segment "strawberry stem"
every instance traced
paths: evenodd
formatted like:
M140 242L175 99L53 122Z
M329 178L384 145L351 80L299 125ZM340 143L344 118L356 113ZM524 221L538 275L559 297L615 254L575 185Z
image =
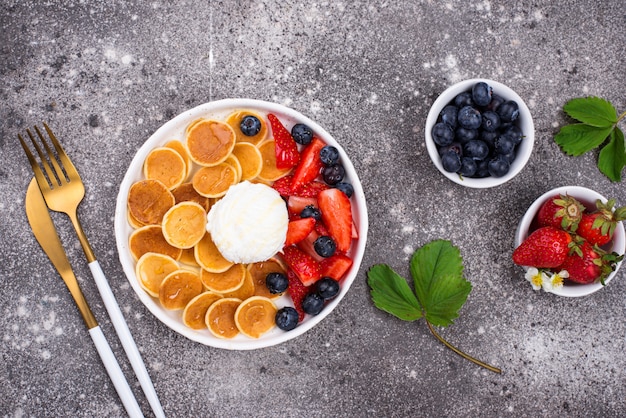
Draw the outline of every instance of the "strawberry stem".
M455 352L455 353L468 360L474 363L495 373L501 374L501 369L495 367L474 358L453 346L439 335L435 330L431 323L426 320L426 324L433 335L442 343L448 348Z

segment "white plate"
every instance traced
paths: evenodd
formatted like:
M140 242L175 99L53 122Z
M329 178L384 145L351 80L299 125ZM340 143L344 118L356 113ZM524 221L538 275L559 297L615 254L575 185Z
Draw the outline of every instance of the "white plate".
M358 272L364 253L368 229L368 221L366 203L363 190L353 165L345 152L333 137L318 124L296 111L278 104L250 99L225 99L204 104L184 112L162 126L143 144L133 159L120 186L115 215L115 234L120 260L127 278L141 301L157 318L170 328L192 340L213 347L236 350L248 350L276 345L301 335L313 327L331 313L348 291ZM173 139L184 140L184 130L189 123L201 117L224 120L233 110L251 110L263 114L274 113L289 130L296 123L304 123L311 127L315 134L327 144L335 146L339 150L342 163L346 171L346 180L354 186L354 193L351 199L354 220L359 232L359 239L354 241L348 255L353 259L353 265L342 282L340 293L326 305L318 316L308 316L293 330L286 332L276 327L256 340L240 335L232 339L220 339L215 337L207 330L193 330L184 325L181 317L182 311L169 311L163 308L157 299L152 297L142 289L135 275L135 263L128 248L128 239L133 230L127 220L127 197L130 186L135 182L143 178L142 170L143 162L151 150ZM278 307L293 306L290 297L285 295L273 301Z

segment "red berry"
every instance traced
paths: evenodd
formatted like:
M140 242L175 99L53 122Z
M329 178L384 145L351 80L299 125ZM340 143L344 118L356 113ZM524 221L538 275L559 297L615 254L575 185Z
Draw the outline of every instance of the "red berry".
M542 205L537 215L537 219L540 226L549 226L575 232L582 217L585 207L574 198L567 195L556 195L551 198Z
M307 294L309 293L309 289L303 284L297 276L292 270L288 269L287 271L288 285L288 292L293 302L295 308L298 313L300 322L304 319L305 313L302 307L302 302Z
M299 243L303 240L314 230L316 222L314 218L301 218L289 222L287 231L286 240L284 245L287 246Z
M606 204L597 199L596 203L597 211L589 214L584 214L577 230L577 234L586 239L591 244L601 246L608 244L611 240L618 222L626 219L626 207L621 207L613 210L615 200L609 200Z
M279 169L287 169L295 167L298 163L300 158L297 145L291 134L283 125L275 115L270 113L268 117L274 138L275 143L276 161L276 167Z
M572 239L571 235L567 232L553 227L542 227L531 233L525 241L518 247L514 251L512 257L515 264L523 266L542 268L554 268L558 267L564 262L569 250L568 246Z
M320 158L320 151L326 144L321 139L314 137L312 141L303 151L301 155L300 162L294 172L292 186L292 192L294 192L306 184L309 183L319 176L321 170L324 165Z
M283 249L283 256L284 260L290 268L298 277L305 286L309 286L321 278L321 268L319 262L296 246L288 246Z
M560 267L561 270L566 270L569 274L569 280L579 283L586 284L591 283L598 279L602 274L602 267L603 263L601 255L586 241L582 241L576 250L571 252L566 258L564 262Z
M342 192L338 189L334 188L330 188L319 193L318 198L318 202L324 224L327 228L331 237L334 239L337 245L337 250L345 253L350 249L352 238L352 216L350 199Z
M353 263L352 259L346 255L338 253L321 261L321 277L330 277L338 281L342 279L351 267Z

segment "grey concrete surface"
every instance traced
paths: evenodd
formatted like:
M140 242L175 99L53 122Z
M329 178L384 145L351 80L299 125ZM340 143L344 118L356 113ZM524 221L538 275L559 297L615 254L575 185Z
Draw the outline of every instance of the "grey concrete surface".
M596 169L597 152L573 159L562 153L552 138L566 120L561 106L571 98L593 94L610 100L622 113L626 108L626 15L621 1L348 1L344 2L252 1L51 2L3 0L0 4L0 150L1 276L0 417L121 416L126 415L69 295L31 233L24 212L24 193L32 174L16 137L27 128L47 119L70 152L86 183L87 197L78 211L147 365L168 417L226 416L519 417L626 417L626 269L606 288L591 296L572 300L532 290L510 258L516 224L532 200L551 188L569 184L589 187L626 205L624 183L612 183ZM336 137L354 162L368 198L370 229L366 252L357 280L336 310L307 334L278 346L254 351L227 351L194 343L165 327L142 305L123 274L115 244L113 221L118 186L136 150L158 127L181 112L202 103L229 97L247 97L285 104L316 120ZM429 105L451 83L474 76L495 79L515 89L531 108L536 129L535 147L529 165L511 182L493 189L471 190L448 181L431 165L422 136ZM436 238L450 239L460 248L473 289L455 324L441 331L453 344L504 371L499 375L481 369L448 350L430 335L424 322L405 323L373 307L365 280L368 267L385 262L407 277L411 251ZM53 214L82 286L106 335L115 335L67 218ZM118 340L110 339L129 380L134 377ZM152 413L137 383L132 386L147 416Z

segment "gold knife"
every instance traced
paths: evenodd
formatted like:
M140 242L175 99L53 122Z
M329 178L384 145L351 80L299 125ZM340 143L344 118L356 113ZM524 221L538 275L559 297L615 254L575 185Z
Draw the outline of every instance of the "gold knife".
M63 279L73 298L81 314L99 354L119 396L130 417L143 417L143 414L131 389L112 351L83 295L67 257L53 222L48 211L47 205L34 178L28 186L25 204L27 217L34 234L37 240Z

